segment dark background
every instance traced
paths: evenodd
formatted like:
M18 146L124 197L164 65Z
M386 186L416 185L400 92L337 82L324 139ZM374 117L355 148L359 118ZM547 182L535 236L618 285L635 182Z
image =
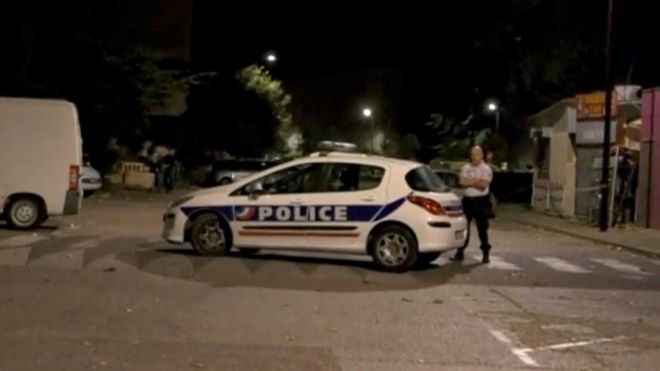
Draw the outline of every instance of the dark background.
M0 95L9 96L65 97L79 106L86 142L99 148L111 134L136 144L143 140L150 120L138 98L146 83L144 65L132 50L154 50L165 57L158 62L161 68L178 68L189 74L212 71L218 74L203 86L192 86L186 114L174 122L176 137L198 152L213 147L251 155L268 146L274 128L244 126L244 122L269 121L267 106L243 90L234 77L238 69L253 63L261 63L265 51L274 50L280 61L269 69L291 95L294 119L311 138L345 139L352 132L366 130L359 110L366 105L373 107L378 125L401 135L412 132L424 141L428 136L424 125L434 112L461 121L472 113L474 130L492 125L493 118L483 114L483 101L495 97L502 106L502 133L513 145L524 132L525 117L561 98L604 87L606 0L501 0L422 3L418 2L333 1L299 2L234 2L203 0L64 0L58 1L6 0L0 13ZM648 87L660 84L660 45L656 38L656 11L642 1L615 0L613 47L613 76L615 83L631 83Z

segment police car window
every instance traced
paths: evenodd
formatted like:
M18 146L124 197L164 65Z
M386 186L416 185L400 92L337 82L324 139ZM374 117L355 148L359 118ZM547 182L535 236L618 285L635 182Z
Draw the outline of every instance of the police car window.
M408 185L412 190L423 192L447 192L448 188L436 174L427 166L421 166L410 171L405 178Z
M448 188L455 188L459 187L459 178L458 174L451 172L443 171L439 171L441 172L436 172L436 174Z
M264 193L269 194L284 194L299 193L322 192L325 184L327 184L327 165L320 164L304 164L287 168L266 176L251 183L241 188L236 194L245 195L249 194L251 189L254 189L255 184L260 183Z
M326 191L335 192L346 192L367 190L377 188L381 183L385 170L379 167L364 165L345 163L334 163L332 167L328 184L330 188Z

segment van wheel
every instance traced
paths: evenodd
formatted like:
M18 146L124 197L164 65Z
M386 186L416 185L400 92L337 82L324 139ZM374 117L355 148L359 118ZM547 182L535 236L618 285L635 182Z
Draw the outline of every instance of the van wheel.
M11 227L18 229L29 229L34 228L41 224L45 219L43 215L45 214L39 204L38 201L32 198L19 198L14 200L8 205L6 214L7 221Z
M191 234L191 241L194 248L200 255L209 256L223 256L227 254L231 247L230 243L231 239L230 231L222 224L218 216L211 214L204 214L197 218L193 224Z
M371 249L371 254L377 266L386 271L399 273L407 271L416 262L418 257L417 242L413 234L406 229L395 225L382 228L374 233L372 241L373 245Z

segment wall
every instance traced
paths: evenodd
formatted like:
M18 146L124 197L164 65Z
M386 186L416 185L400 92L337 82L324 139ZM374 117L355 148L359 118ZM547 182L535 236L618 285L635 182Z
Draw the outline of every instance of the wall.
M576 157L571 134L575 126L575 108L565 106L561 115L556 117L554 124L548 125L551 129L550 140L550 166L548 179L535 179L533 202L533 208L567 216L573 216L575 212L576 165Z
M642 226L660 230L660 89L645 90L643 96L642 109L641 150L640 173L638 192L638 211L639 221Z

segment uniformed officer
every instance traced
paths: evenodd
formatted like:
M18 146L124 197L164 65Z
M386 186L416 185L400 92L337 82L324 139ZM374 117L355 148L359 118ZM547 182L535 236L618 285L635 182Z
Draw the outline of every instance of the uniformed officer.
M474 220L476 223L481 244L481 248L483 255L482 263L489 263L489 252L491 248L488 236L489 220L488 216L492 207L490 203L490 193L489 188L493 175L491 168L483 161L484 155L482 148L476 146L471 149L471 162L464 166L460 174L460 185L465 188L465 194L463 200L463 206L466 217L468 221L468 238L464 246L458 249L452 260L456 261L460 261L464 259L464 251L469 242L471 222Z

